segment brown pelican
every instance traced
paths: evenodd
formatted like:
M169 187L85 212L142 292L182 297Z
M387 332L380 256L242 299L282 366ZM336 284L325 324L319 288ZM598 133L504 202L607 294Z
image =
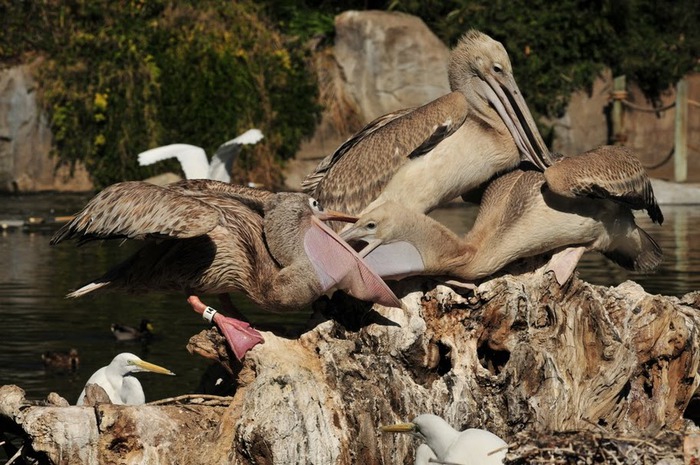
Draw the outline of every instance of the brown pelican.
M262 308L279 311L300 308L334 289L342 289L357 298L400 308L401 303L381 279L368 268L354 251L319 220L351 221L356 219L334 211L323 211L315 200L302 193L274 193L208 180L189 180L161 187L142 182L123 182L110 186L94 197L76 217L57 232L51 240L51 245L75 237L80 244L91 240L121 238L149 240L135 255L98 278L67 296L76 297L98 290L118 290L137 293L152 291L185 291L193 308L218 325L239 359L263 338L247 324L213 312L199 301L195 294L209 293L224 294L233 291L241 291Z
M323 160L301 185L305 191L328 207L356 214L388 200L394 200L415 211L426 212L478 186L496 174L516 167L524 159L543 171L552 161L513 76L510 60L502 44L480 32L473 30L465 34L451 53L449 76L452 92L418 108L404 110L380 117L339 147L334 153Z
M555 252L548 266L561 285L568 280L585 250L601 251L609 258L625 268L640 271L651 271L659 265L662 259L661 249L653 239L635 223L632 209L646 209L654 221L661 222L663 217L654 197L649 180L637 158L627 149L620 147L602 147L577 156L562 158L544 173L533 171L513 171L495 179L486 189L476 221L472 229L464 238L460 238L447 228L427 216L412 212L393 202L387 202L362 215L356 223L340 236L349 241L363 241L368 243L361 253L372 268L386 278L398 278L415 274L448 275L462 280L471 281L491 275L516 259Z

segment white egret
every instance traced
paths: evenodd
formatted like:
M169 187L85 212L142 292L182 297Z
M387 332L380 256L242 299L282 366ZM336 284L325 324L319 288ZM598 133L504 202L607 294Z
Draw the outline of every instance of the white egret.
M230 174L233 163L243 145L255 144L262 139L263 135L259 129L250 129L239 136L219 146L209 163L205 151L199 147L187 144L172 144L151 149L138 154L139 165L143 166L174 157L177 158L187 179L207 179L230 182L231 178Z
M460 432L451 427L445 420L438 416L430 414L422 414L409 423L403 423L380 427L382 432L401 432L410 433L422 439L425 443L418 447L416 454L415 465L427 465L431 463L454 465L502 465L507 451L507 443L489 431L478 429L470 429Z
M124 352L117 355L108 366L103 367L96 371L88 380L86 384L97 384L104 389L113 404L120 404L137 405L145 403L145 397L143 389L139 381L131 373L147 371L161 374L176 375L170 370L143 360L133 354ZM82 405L87 391L83 388L76 405Z

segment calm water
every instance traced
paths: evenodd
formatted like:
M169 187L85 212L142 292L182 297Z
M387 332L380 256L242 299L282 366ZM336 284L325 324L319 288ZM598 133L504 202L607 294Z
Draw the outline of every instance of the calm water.
M177 373L178 377L167 377L149 373L139 374L148 400L194 392L208 364L202 357L189 355L185 347L190 336L206 328L206 324L187 305L183 296L176 294L158 294L136 297L114 294L70 300L62 297L70 290L99 275L135 249L130 243L123 246L90 244L78 249L71 242L52 247L47 244L56 227L45 227L31 231L11 230L0 232L0 313L3 325L0 346L0 384L17 384L27 391L29 398L40 399L53 390L74 403L88 377L101 366L105 365L119 352L130 351L149 361L166 367ZM680 295L700 288L700 209L696 207L665 207L666 222L661 228L640 217L639 222L658 240L665 252L665 260L659 273L650 276L638 275L619 268L601 256L588 253L579 267L581 277L596 284L615 285L627 279L635 279L650 293ZM0 197L0 219L73 214L84 204L88 197L63 195ZM144 317L152 319L157 335L149 345L116 342L108 327L114 322L135 325ZM81 366L77 373L61 375L45 371L41 359L43 351L67 350L75 347L80 353ZM305 311L289 316L259 312L244 303L238 303L254 324L280 323L293 328L303 327L309 312ZM463 232L469 228L476 214L474 206L437 210L433 215L456 231ZM207 301L218 302L211 296Z

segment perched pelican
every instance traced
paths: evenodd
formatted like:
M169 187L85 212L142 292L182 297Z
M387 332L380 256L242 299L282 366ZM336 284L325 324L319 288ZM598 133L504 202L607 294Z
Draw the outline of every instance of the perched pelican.
M60 371L75 372L79 367L80 361L77 349L73 348L68 352L57 352L47 351L42 354L42 360L46 369L54 371Z
M401 303L381 279L368 268L354 251L320 220L353 221L357 219L334 211L324 211L315 200L302 193L273 193L209 180L188 180L161 187L142 182L123 182L108 187L91 200L80 213L53 236L51 244L75 237L81 243L91 240L117 238L152 239L134 255L102 276L68 295L76 297L98 290L118 290L130 292L185 291L194 310L219 326L239 359L263 338L250 325L232 318L226 318L203 305L195 294L212 293L223 295L233 291L243 292L262 308L277 311L302 308L325 293L340 289L359 299L401 308Z
M303 190L327 207L358 214L388 200L396 201L410 209L424 213L480 185L497 173L516 168L522 159L528 161L543 171L552 161L513 76L510 60L501 43L478 31L472 30L463 36L452 52L449 67L449 78L452 92L418 108L404 110L380 117L343 144L331 155L324 159L302 184Z
M569 279L584 251L595 249L625 268L640 271L653 271L662 261L661 248L647 233L636 225L631 209L646 209L653 220L662 221L663 217L654 196L649 180L639 162L627 149L620 147L603 147L580 155L561 159L543 173L536 171L513 171L495 179L486 189L475 224L465 238L460 238L440 223L417 212L412 212L393 202L387 202L362 215L358 221L341 235L347 241L364 241L368 245L359 253L380 276L398 279L410 275L445 275L469 281L489 276L517 259L556 251L548 266L561 285Z
M153 325L149 319L142 319L138 327L135 327L124 325L117 323L111 324L110 329L113 334L118 341L148 340L153 337Z
M149 165L159 161L171 158L177 158L187 179L208 179L228 182L232 181L230 175L233 164L243 145L255 144L264 137L259 129L250 129L239 136L219 146L212 158L210 163L203 148L187 144L173 144L152 149L142 152L138 156L138 161L141 166Z
M430 414L423 414L418 416L410 423L403 423L380 427L381 431L395 433L410 433L421 439L425 443L418 447L416 454L415 465L427 465L431 463L444 463L466 465L502 465L507 453L507 443L497 436L488 431L480 429L469 429L459 432L450 426L445 420L438 416Z
M112 360L110 364L97 370L88 380L86 384L96 384L104 389L113 404L139 405L145 403L145 397L143 389L138 379L132 376L132 373L148 371L161 374L176 375L170 370L143 360L131 353L120 353ZM83 388L76 405L82 405L87 391Z

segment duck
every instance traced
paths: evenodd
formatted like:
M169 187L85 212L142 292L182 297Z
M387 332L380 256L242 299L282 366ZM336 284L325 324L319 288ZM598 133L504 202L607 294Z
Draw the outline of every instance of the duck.
M118 323L114 323L110 325L110 329L117 341L145 341L150 340L153 336L153 325L151 321L147 319L142 319L138 327L129 326Z
M72 347L69 351L47 351L43 353L41 357L45 368L48 370L57 371L74 372L78 370L80 364L80 360L78 350Z

